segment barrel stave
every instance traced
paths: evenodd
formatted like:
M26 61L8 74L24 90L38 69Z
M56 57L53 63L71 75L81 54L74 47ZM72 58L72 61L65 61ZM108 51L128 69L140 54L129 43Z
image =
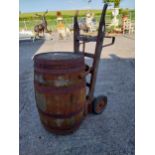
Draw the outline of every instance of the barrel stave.
M34 57L34 83L35 91L36 105L38 109L39 113L40 119L44 127L55 133L68 133L73 131L77 129L84 117L84 113L85 101L86 94L85 77L81 77L85 71L84 56L80 54L66 53L60 53L64 56L60 56L62 60L59 60L59 53L48 53L50 54L41 54L38 56ZM54 59L54 55L56 55L56 59Z

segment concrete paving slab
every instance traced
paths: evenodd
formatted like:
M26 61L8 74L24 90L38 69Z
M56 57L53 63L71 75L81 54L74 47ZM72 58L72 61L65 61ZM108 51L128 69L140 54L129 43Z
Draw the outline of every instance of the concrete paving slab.
M20 43L20 115L19 119L20 123L20 155L91 155L134 155L134 147L135 127L134 112L135 105L134 90L135 81L134 76L135 72L134 57L134 40L119 35L116 39L116 45L103 49L104 51L101 57L95 93L95 96L103 94L108 95L108 106L101 115L94 115L92 114L88 115L76 132L70 135L64 136L60 136L52 134L46 131L41 124L39 118L35 103L33 83L33 63L32 58L35 53L60 50L72 51L72 40L70 39L58 42L57 40L47 41L28 42ZM92 51L93 44L90 44L87 48L87 50ZM86 59L86 63L90 63L90 59Z

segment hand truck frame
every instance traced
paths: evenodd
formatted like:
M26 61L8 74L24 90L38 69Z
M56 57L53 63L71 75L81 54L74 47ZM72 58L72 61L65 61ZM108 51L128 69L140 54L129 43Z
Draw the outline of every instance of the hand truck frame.
M99 63L101 53L103 48L114 44L115 40L115 37L111 36L105 36L106 28L105 20L105 16L108 5L109 4L105 3L102 11L100 20L99 25L98 32L97 36L92 36L84 35L80 34L80 30L78 22L78 11L77 11L75 16L74 17L74 52L80 52L80 47L81 43L83 45L83 49L82 51L85 57L88 57L93 59L93 63L92 66L90 66L86 65L86 75L91 74L90 83L86 83L86 86L89 88L88 93L86 97L86 105L85 110L85 114L86 116L88 112L92 112L96 114L101 114L104 108L107 104L107 97L103 95L104 96L99 96L96 98L94 98L94 94L96 81ZM89 53L85 52L85 44L91 42L96 42L94 54ZM104 45L103 44L104 38L108 38L112 39L111 43Z

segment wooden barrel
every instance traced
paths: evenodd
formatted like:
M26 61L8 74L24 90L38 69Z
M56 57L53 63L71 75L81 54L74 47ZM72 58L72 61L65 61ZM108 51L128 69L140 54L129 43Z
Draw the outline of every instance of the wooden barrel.
M84 57L81 53L59 52L52 52L50 53L39 54L34 57L34 83L36 103L39 113L41 122L43 123L44 127L52 132L59 134L64 134L72 132L79 127L80 124L83 119L84 115L84 111L86 94L85 77L83 77L85 70Z

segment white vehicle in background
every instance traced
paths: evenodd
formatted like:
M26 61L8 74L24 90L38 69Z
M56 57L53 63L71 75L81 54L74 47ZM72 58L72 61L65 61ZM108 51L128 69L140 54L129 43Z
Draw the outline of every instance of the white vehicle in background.
M24 30L24 29L20 31L19 34L19 40L26 40L31 39L35 36L34 35L33 31L28 30Z

